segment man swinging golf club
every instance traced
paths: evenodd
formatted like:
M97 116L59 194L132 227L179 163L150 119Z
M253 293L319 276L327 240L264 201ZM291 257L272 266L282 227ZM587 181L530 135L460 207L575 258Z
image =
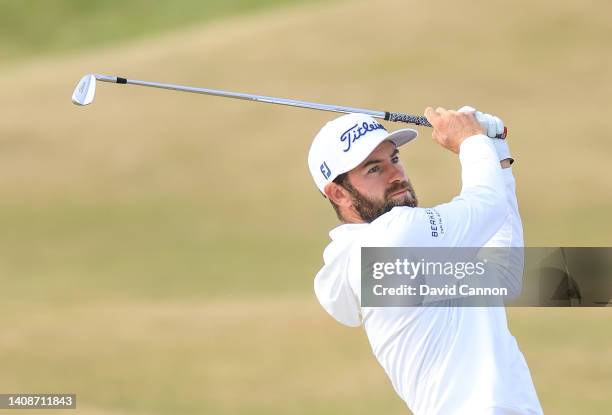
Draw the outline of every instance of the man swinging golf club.
M371 116L360 114L347 114L327 123L314 138L308 157L309 169L317 187L329 200L342 224L330 232L331 242L324 251L324 265L315 278L315 293L323 308L340 323L354 327L363 325L374 354L389 377L395 390L415 415L508 415L541 414L542 410L525 360L507 326L504 307L366 307L361 305L361 248L366 246L395 247L523 247L523 234L515 192L515 184L510 165L512 161L506 140L493 138L504 132L503 122L497 117L465 107L458 111L426 108L425 115L433 127L433 140L459 156L462 170L462 192L450 202L430 208L419 208L415 191L399 159L399 148L418 136L416 130L404 129L389 133ZM512 275L518 280L508 282L520 291L521 275Z

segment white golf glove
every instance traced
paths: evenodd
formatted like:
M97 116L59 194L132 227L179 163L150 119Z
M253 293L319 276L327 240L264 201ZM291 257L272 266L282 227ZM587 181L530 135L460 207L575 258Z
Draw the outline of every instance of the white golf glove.
M507 159L509 159L511 165L514 161L511 155L508 144L506 139L499 139L495 137L504 133L504 123L499 117L489 114L483 113L470 106L464 106L457 111L460 112L469 112L473 113L478 121L485 131L485 134L493 140L493 143L500 161Z

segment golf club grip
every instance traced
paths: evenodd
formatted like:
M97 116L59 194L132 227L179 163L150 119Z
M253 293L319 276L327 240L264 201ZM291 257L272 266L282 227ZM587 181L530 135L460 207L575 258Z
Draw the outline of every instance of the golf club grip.
M432 126L426 118L427 117L407 114L390 112L386 112L384 119L389 121L396 122L401 122L423 126L432 127Z
M385 120L395 122L401 122L423 126L432 127L432 126L426 118L427 117L400 113L385 112ZM502 139L506 139L507 135L507 127L504 126L504 130L503 134L495 136L495 138Z

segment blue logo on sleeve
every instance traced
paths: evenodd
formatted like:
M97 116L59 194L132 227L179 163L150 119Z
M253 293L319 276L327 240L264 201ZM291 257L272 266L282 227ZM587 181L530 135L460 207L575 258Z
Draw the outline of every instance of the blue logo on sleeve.
M356 124L347 130L341 135L340 140L342 142L346 142L346 148L342 151L347 153L350 149L352 144L364 135L371 131L374 131L380 129L386 130L383 125L377 122L369 123L363 122L361 126Z
M320 167L320 170L326 180L327 179L331 176L331 171L327 165L326 162L323 162Z

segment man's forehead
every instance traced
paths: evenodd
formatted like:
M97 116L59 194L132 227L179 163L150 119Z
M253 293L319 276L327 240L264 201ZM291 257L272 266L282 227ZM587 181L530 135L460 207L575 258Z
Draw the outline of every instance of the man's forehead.
M390 157L396 149L396 145L391 141L384 141L378 145L363 162L359 164L356 168L357 169L363 166L370 161L379 159L381 160Z

